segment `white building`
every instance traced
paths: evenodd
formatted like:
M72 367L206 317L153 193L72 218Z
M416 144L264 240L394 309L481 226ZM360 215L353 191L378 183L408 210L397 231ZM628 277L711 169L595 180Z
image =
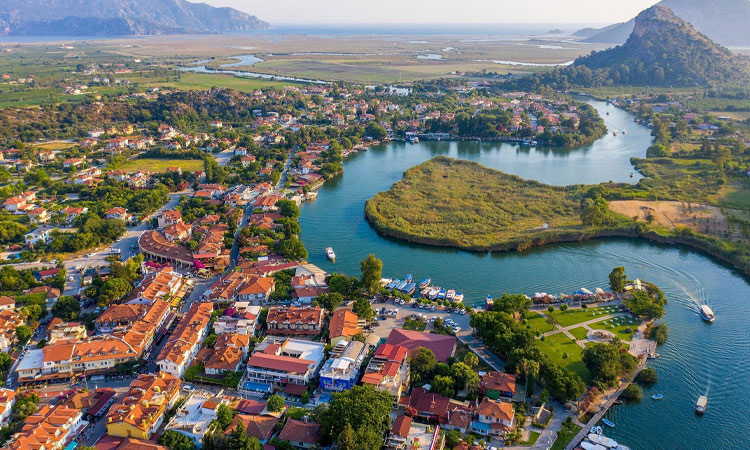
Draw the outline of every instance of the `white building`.
M4 389L0 389L0 425L5 426L9 420L11 415L12 409L16 399L16 394L14 390L6 389L2 388Z
M221 393L215 396L208 392L200 391L196 391L188 397L186 401L180 408L170 422L166 425L165 430L172 430L180 433L188 437L195 443L199 449L202 445L203 436L210 430L211 421L216 418L218 406L221 404L228 404L228 400L222 398Z
M305 385L318 373L324 359L324 344L316 342L278 337L269 336L258 345L248 361L243 386L247 383L258 383L275 387L281 387L287 384Z
M53 228L43 226L39 227L25 235L25 240L26 244L31 245L35 245L40 242L45 244L51 241L51 233L53 230Z

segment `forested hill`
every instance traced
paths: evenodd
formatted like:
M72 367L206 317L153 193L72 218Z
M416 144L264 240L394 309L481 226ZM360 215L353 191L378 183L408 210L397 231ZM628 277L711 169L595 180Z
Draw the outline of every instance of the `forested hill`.
M727 84L746 83L750 78L750 61L746 57L736 56L698 32L689 24L678 17L669 9L658 4L644 11L636 18L633 31L624 45L601 51L578 59L569 67L511 82L512 87L534 88L543 85L550 85L562 89L573 87L591 87L617 85L672 87L713 86Z
M679 17L692 25L700 32L721 45L728 46L746 47L750 46L750 34L746 28L750 22L750 0L663 0L659 4L670 9ZM634 28L634 19L627 22L613 25L600 29L582 29L574 35L584 38L584 42L621 44L625 42Z
M151 35L185 33L237 32L268 28L268 24L249 14L230 8L215 8L203 3L193 3L183 0L1 0L0 5L0 34L11 35L106 36L129 35Z

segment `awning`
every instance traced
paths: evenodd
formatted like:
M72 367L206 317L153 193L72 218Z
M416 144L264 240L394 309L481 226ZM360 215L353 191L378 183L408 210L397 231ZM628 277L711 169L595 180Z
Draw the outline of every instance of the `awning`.
M78 445L79 444L75 441L71 441L65 448L65 450L74 450Z

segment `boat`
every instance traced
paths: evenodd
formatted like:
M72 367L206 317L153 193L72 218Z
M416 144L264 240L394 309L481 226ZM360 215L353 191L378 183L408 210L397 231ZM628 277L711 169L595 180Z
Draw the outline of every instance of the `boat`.
M652 399L655 400L660 400L664 397L663 394L659 393L652 396Z
M616 405L620 405L624 404L623 400L617 399L619 400L615 400L613 404Z
M460 292L456 292L456 293L454 297L454 302L458 303L462 302L464 298L464 294Z
M445 299L446 295L446 290L444 289L440 289L440 290L437 297L439 299Z
M602 421L606 426L614 428L615 426L615 424L609 420L605 418L603 418Z
M429 294L430 289L429 288L425 288L420 291L420 295L423 297L427 297Z
M429 286L431 282L431 278L427 278L420 282L419 287L421 288L425 288Z
M448 290L446 293L446 300L453 301L455 296L455 290Z
M326 254L329 260L334 261L335 261L336 257L336 256L332 248L333 247L330 247L326 248Z
M412 282L412 276L411 274L407 274L405 278L405 282L406 280L407 282L408 283Z
M440 288L438 287L434 287L429 291L428 298L431 300L435 300L437 297L440 291Z
M700 310L699 312L702 319L708 322L713 322L715 318L715 316L712 310L709 306L704 304L700 306Z
M396 285L396 289L400 291L404 289L407 284L409 284L406 280L402 280Z
M536 147L538 145L538 141L534 140L532 140L531 139L530 144L532 147Z
M595 434L602 435L603 431L602 427L600 426L593 426L590 431Z
M706 396L700 396L696 402L695 407L695 409L696 413L703 414L705 411L707 406L707 402L708 400Z
M416 284L412 282L413 283L409 283L403 288L401 290L404 294L411 295L415 292L416 286Z
M618 136L618 131L616 130L613 131L613 136Z
M627 130L622 130L622 134L624 135L627 134Z
M581 444L581 447L587 450L605 450L609 449L614 450L630 450L628 447L620 444L616 441L600 433L589 433Z
M647 356L648 359L655 359L659 357L661 355L658 353L649 353Z

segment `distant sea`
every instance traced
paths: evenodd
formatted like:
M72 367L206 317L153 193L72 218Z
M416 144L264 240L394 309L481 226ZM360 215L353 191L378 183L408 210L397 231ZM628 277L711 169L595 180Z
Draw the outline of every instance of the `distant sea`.
M316 24L312 25L302 24L278 24L267 30L259 30L242 33L230 33L240 35L390 35L437 36L441 35L450 36L478 36L497 37L558 35L572 33L582 28L599 25L585 24L344 24ZM74 42L119 39L139 37L147 38L151 36L0 36L0 43L11 43Z

